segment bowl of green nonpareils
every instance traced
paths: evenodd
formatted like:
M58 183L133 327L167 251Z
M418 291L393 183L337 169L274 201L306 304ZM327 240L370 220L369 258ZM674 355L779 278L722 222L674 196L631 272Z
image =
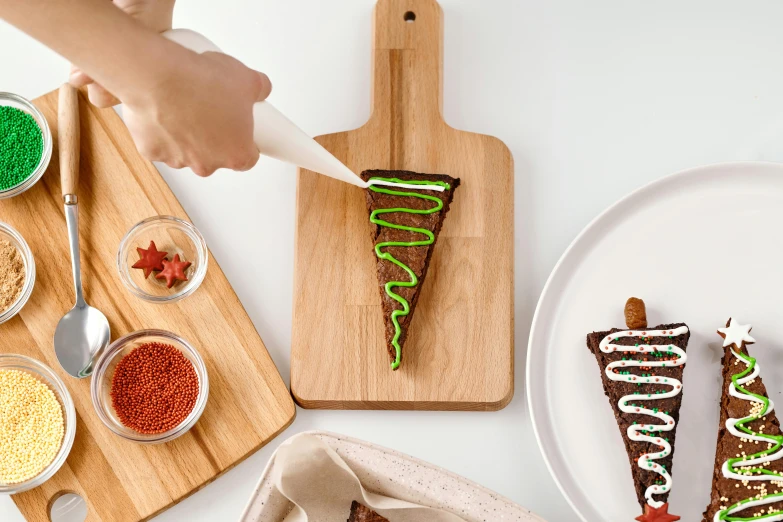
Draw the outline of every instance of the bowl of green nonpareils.
M42 176L49 164L52 152L52 135L45 117L32 102L20 96L5 92L0 92L0 199L12 197L22 193L34 185Z

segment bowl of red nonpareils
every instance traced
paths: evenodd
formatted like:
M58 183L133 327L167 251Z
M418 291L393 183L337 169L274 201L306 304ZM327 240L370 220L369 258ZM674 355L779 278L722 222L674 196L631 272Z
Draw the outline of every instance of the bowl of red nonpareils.
M208 260L208 250L203 237L195 226L185 220L171 216L153 216L134 225L120 242L117 257L117 266L121 279L128 290L135 295L147 301L157 303L171 303L194 293L206 275Z
M171 441L185 433L198 421L206 405L209 390L207 370L203 360L194 347L181 337L163 330L141 330L122 337L109 346L96 363L91 384L91 395L93 404L100 419L111 431L125 439L145 444L153 444Z

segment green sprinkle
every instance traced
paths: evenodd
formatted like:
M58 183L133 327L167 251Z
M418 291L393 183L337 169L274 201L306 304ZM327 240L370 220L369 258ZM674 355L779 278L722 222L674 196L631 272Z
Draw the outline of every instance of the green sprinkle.
M34 172L40 162L43 152L43 135L41 130L33 117L28 113L10 106L0 106L0 191L5 191L22 183Z

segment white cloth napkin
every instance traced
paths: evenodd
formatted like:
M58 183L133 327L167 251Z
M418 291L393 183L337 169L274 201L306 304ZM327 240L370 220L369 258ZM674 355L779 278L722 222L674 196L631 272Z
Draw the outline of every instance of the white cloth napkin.
M358 478L338 454L319 439L310 435L299 435L277 449L271 472L272 481L279 491L295 505L283 522L344 522L349 518L351 502L356 500L394 522L466 522L462 518L450 513L373 493L364 489Z

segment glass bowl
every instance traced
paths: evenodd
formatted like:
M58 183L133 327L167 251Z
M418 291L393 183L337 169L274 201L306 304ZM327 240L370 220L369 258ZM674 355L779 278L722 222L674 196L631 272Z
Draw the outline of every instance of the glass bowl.
M163 330L140 330L118 339L107 348L96 364L91 382L91 399L100 419L111 431L122 438L144 444L154 444L168 442L187 432L199 419L205 408L209 392L208 376L205 363L194 347L181 337ZM199 390L195 406L188 416L178 425L169 431L157 434L142 434L122 424L113 407L110 392L115 368L122 358L140 345L153 342L167 344L175 347L192 363L198 377Z
M7 241L17 248L22 256L25 266L25 282L21 294L11 306L4 311L0 310L0 324L4 323L12 318L21 310L28 300L32 292L35 281L35 263L33 255L28 245L19 232L9 225L0 221L0 239Z
M206 274L208 261L208 251L205 240L195 226L188 222L172 216L155 216L146 219L133 226L120 243L117 256L117 267L121 279L128 290L135 295L147 301L157 303L168 303L177 301L193 293L201 284ZM140 258L136 248L148 249L150 241L154 241L158 250L168 252L167 258L171 260L178 253L181 259L193 263L184 271L189 281L177 281L171 289L167 288L164 280L155 278L156 271L145 279L143 270L131 268L133 264Z
M0 92L0 105L5 106L9 106L26 112L34 118L42 132L43 138L43 145L42 156L37 167L29 177L15 186L0 192L0 199L9 198L21 194L30 188L40 179L50 163L52 152L52 143L53 141L50 128L45 117L32 102L18 95L6 92Z
M65 429L62 444L54 459L39 475L22 483L7 485L0 482L0 494L16 494L37 487L52 477L63 465L71 450L76 432L76 414L73 401L62 380L48 367L42 363L27 356L12 354L0 354L0 370L18 370L26 372L47 385L55 394L62 407Z

